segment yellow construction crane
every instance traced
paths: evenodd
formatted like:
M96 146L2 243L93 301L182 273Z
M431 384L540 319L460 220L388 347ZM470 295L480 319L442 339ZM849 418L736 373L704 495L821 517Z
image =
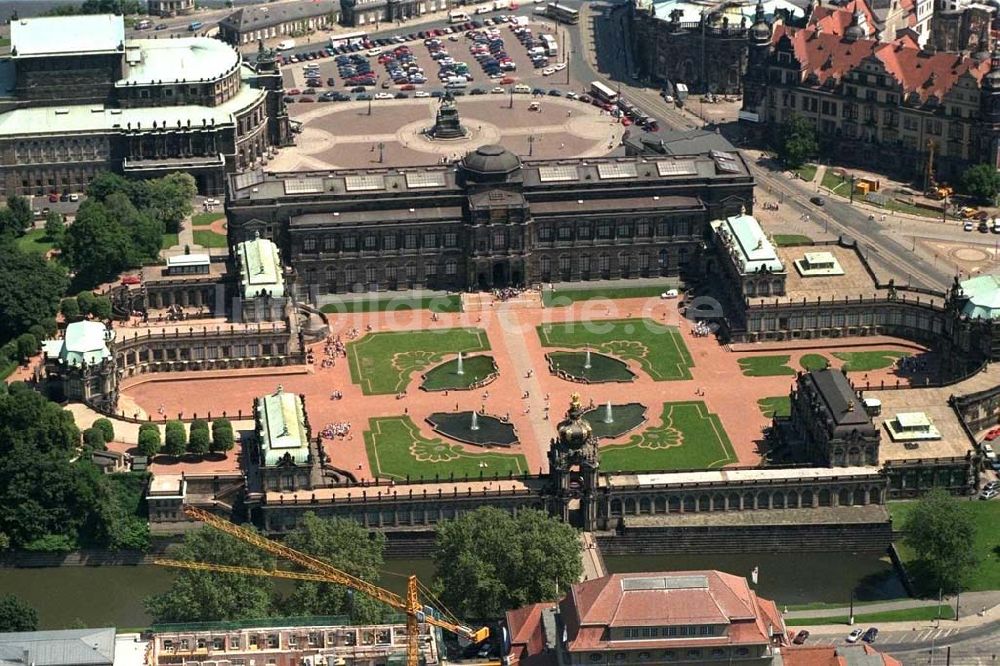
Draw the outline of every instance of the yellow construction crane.
M475 643L480 643L489 637L489 628L476 629L460 624L453 616L446 620L438 616L439 611L421 603L418 592L422 587L415 576L408 576L406 599L397 594L344 572L319 559L288 547L232 523L207 511L191 505L184 505L183 510L189 516L272 555L283 558L309 571L303 572L235 566L167 559L155 559L154 564L184 569L290 579L339 584L364 594L404 613L407 619L407 666L419 666L419 647L418 624L424 622L448 631Z

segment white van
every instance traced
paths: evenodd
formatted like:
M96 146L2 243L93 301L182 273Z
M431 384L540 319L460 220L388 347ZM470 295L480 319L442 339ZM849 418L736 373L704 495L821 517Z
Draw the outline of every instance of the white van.
M467 88L468 84L465 80L452 80L445 84L445 88L450 90L463 89Z
M531 87L525 84L521 83L522 84L516 84L513 89L513 92L519 94L530 94L532 90Z
M296 46L296 42L293 40L285 40L278 43L276 47L275 47L277 51L285 51L290 50Z

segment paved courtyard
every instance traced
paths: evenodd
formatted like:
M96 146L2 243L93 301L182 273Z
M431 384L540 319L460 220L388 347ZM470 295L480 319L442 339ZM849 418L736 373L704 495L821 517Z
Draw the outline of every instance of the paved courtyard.
M290 117L304 124L295 146L283 149L269 162L268 169L274 171L344 168L378 168L385 165L402 166L425 165L458 158L482 145L500 143L523 158L545 159L604 156L619 145L624 127L594 106L567 99L547 96L538 98L523 94L509 95L463 96L456 101L462 123L470 133L465 139L429 141L421 132L433 125L439 101L434 98L380 100L331 104L296 104L289 107ZM528 110L531 103L538 103L539 111Z
M661 455L671 446L682 442L687 449L672 464L711 458L714 464L754 465L760 460L756 442L769 419L756 402L761 398L787 396L795 376L746 376L737 359L778 354L789 355L789 366L798 369L802 355L822 355L837 367L843 363L834 353L867 350L924 353L912 344L889 338L866 338L844 345L814 341L778 344L743 345L730 352L711 337L696 337L690 323L678 315L677 302L643 298L580 302L568 307L511 309L498 304L481 312L432 314L426 310L331 315L331 330L349 344L364 340L369 326L372 332L407 331L440 332L443 341L457 328L482 331L500 375L489 384L469 391L426 392L419 389L421 374L438 363L454 359L450 352L413 366L408 383L397 392L367 394L352 379L348 359L339 355L332 367L323 367L323 343L315 344L315 363L298 374L224 377L193 373L172 374L126 388L124 398L152 415L162 406L165 414L205 410L247 413L255 397L274 390L277 386L306 395L306 408L315 434L332 423L351 423L350 435L324 440L333 465L355 474L360 479L373 478L364 433L371 428L369 419L407 419L415 427L414 442L423 451L441 450L451 459L463 452L460 469L480 469L487 476L501 469L526 469L534 474L547 468L546 452L572 393L579 392L585 404L639 402L647 407L647 423L615 439L601 439L601 447L640 447L639 455ZM544 347L536 327L586 321L610 329L609 320L631 320L639 328L670 331L663 344L685 345L691 365L686 372L654 379L645 369L641 352L622 357L637 377L630 383L580 384L550 374L544 355L554 347ZM519 442L511 447L489 449L458 443L435 432L424 418L434 412L475 410L509 420L517 430ZM888 367L851 373L857 383L908 383L911 378ZM709 427L723 454L690 455ZM688 414L666 403L693 404ZM341 391L342 399L331 399L332 391ZM443 475L449 474L447 463L440 465ZM499 458L504 455L517 456L517 460Z

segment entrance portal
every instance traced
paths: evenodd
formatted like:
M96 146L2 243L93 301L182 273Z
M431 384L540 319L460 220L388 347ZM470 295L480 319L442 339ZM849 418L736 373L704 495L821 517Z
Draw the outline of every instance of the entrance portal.
M492 286L495 288L504 288L509 286L509 274L508 265L504 262L502 262L493 264Z

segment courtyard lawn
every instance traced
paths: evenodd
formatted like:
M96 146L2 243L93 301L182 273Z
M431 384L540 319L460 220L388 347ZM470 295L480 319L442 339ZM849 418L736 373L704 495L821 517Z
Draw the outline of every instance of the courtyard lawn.
M511 473L519 475L527 471L527 461L523 455L487 452L481 453L470 452L464 445L446 442L439 438L430 439L424 438L410 418L403 416L369 418L369 430L364 432L365 445L371 469L375 477L400 480L411 479L432 479L436 476L446 480L452 473L456 478L484 476L491 479L495 474L505 478Z
M871 624L889 622L916 622L929 621L938 618L949 620L954 619L954 607L946 602L940 605L936 604L888 611L866 613L855 613L855 624ZM848 615L838 616L815 617L805 618L786 618L785 623L790 626L810 626L830 624L847 624L849 620Z
M367 395L397 393L406 389L414 372L422 371L461 351L465 354L490 350L489 340L484 330L476 328L454 328L438 330L424 330L372 333L348 344L347 351L352 382L361 386L363 393Z
M54 247L53 242L47 237L44 229L34 229L29 231L17 239L17 244L20 249L26 252L32 253L45 254Z
M821 183L822 187L830 190L842 196L850 197L850 179L836 175L833 170L828 168L824 173Z
M225 214L221 212L204 212L196 214L192 218L192 226L210 226L214 221L225 218Z
M203 230L193 230L194 244L199 245L205 248L223 248L227 247L227 236L213 231Z
M632 437L624 444L600 447L600 468L605 471L633 471L637 472L682 469L709 469L718 468L737 461L733 447L717 415L710 413L703 401L663 403L662 424L648 428Z
M757 377L791 375L795 375L796 371L787 365L790 360L790 355L770 355L766 356L756 356L744 357L737 359L744 376Z
M661 294L671 289L676 289L678 285L674 282L665 282L660 284L625 287L604 287L573 289L569 288L565 289L544 290L542 296L544 307L564 307L580 301L607 299L640 298L659 298Z
M787 394L782 396L776 396L761 398L757 400L758 407L762 413L766 418L783 417L788 417L790 414L790 399Z
M497 374L497 368L493 357L488 355L474 355L463 359L463 374L458 374L457 354L456 357L435 366L425 373L421 388L428 391L459 390L465 390L471 388Z
M820 354L805 354L799 360L801 367L807 371L811 371L824 369L829 366L829 362L827 358Z
M161 244L161 249L168 249L175 246L179 244L179 238L177 233L164 233L162 237Z
M971 547L980 558L980 563L976 570L970 574L966 582L967 587L962 591L1000 590L1000 532L996 529L1000 521L1000 501L967 501L962 503L971 514L976 525L976 537ZM901 529L914 503L905 501L895 501L887 503L895 530ZM900 555L910 574L916 581L918 589L920 585L920 566L913 552L900 540L896 544ZM937 591L925 590L924 592L936 596Z
M382 311L404 311L422 309L429 309L435 313L461 312L461 300L459 295L455 294L416 298L401 296L366 298L350 300L339 300L322 306L321 311L325 313L348 314Z
M811 245L815 242L811 237L798 234L774 234L771 239L775 245L780 247L806 245Z
M844 361L843 369L847 371L864 372L886 368L891 366L900 358L911 356L910 352L887 350L876 350L872 351L840 352L834 352L832 356Z
M652 320L643 318L548 324L538 326L537 331L543 347L588 348L622 359L636 361L649 376L656 381L691 379L690 368L694 366L693 360L677 328L672 326L664 326Z
M799 178L807 182L811 182L815 177L817 170L817 166L812 164L806 164L795 170L795 172Z

